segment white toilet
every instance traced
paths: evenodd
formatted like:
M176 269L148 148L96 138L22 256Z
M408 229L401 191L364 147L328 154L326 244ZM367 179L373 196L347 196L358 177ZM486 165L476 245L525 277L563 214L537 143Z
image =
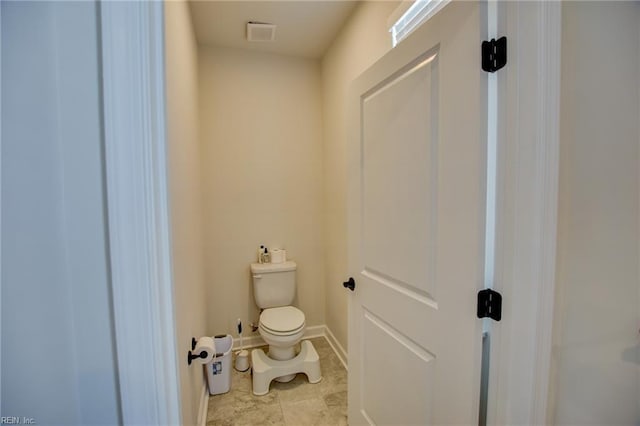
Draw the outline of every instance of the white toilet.
M281 263L251 264L251 269L255 302L261 310L259 324L259 333L269 346L268 357L261 349L252 350L253 378L253 394L262 395L268 393L270 382L274 379L281 382L287 382L293 380L298 372L306 373L310 383L318 383L321 379L319 358L311 342L307 341L302 342L300 352L296 355L296 346L304 335L305 327L305 316L302 311L291 305L295 296L296 284L295 279L296 263L291 261Z

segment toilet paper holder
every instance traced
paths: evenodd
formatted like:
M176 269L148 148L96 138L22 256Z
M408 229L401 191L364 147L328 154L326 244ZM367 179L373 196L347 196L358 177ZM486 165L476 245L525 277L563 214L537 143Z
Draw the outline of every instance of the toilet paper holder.
M201 352L198 354L193 354L191 350L189 350L188 353L188 365L191 365L193 360L200 358L204 359L208 357L208 351L205 350Z
M215 344L212 348L199 346L198 344L199 340L192 336L191 343L191 350L188 351L187 357L187 361L189 366L193 363L194 360L200 359L205 360L200 363L207 363L212 355L214 358L223 355L215 353ZM198 353L194 352L197 350L201 352Z
M195 337L192 337L191 344L191 350L188 351L188 365L191 365L194 359L203 358L203 359L207 357L208 356L208 352L203 350L200 354L196 355L191 352L196 348L197 341Z

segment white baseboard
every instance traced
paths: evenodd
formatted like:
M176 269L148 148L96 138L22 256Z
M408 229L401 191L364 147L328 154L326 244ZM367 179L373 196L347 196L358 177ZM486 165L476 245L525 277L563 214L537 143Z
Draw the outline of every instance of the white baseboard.
M303 338L307 339L310 338L322 337L325 336L326 325L318 325L316 326L310 326L306 328ZM243 349L259 347L266 345L266 343L259 334L251 337L243 337ZM233 343L232 347L234 351L240 349L240 343L238 337L233 337Z
M319 326L315 326L307 327L305 331L304 338L310 338L323 337L325 336L325 332L326 326L324 325L317 325Z
M325 325L316 325L307 327L303 338L307 339L311 338L324 337L332 348L340 361L347 370L348 368L347 360L348 360L346 351L336 338L329 328ZM245 349L258 347L267 345L260 335L255 336L247 337L243 337L243 348ZM240 348L239 338L234 337L232 347L234 351Z
M265 343L261 336L257 335L255 336L243 337L243 349L253 348L265 345ZM232 349L235 351L240 349L240 341L238 337L233 337L233 342Z
M208 413L208 406L209 394L206 380L207 379L203 380L203 385L200 394L200 403L198 413L197 426L206 426L207 417Z
M348 370L347 359L347 353L343 347L336 338L329 328L325 326L325 337L329 344L332 348L343 365L346 370Z

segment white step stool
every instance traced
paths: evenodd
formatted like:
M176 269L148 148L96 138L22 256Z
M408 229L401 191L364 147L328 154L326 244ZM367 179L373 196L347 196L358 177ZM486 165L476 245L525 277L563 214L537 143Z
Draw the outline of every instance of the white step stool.
M291 360L281 361L269 359L262 349L254 349L251 353L253 372L253 394L258 396L265 395L269 392L269 387L272 380L279 377L291 374L302 373L306 374L310 383L317 383L322 380L319 357L311 342L305 340L301 342L301 349L299 354Z

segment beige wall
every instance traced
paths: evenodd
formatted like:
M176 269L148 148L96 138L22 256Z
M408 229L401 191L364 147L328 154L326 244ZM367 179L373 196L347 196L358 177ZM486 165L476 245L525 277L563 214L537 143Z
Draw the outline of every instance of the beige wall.
M346 96L350 82L391 48L386 21L399 2L363 2L358 6L321 61L215 47L200 47L197 54L186 7L181 3L167 5L167 47L169 116L175 127L170 129L170 140L181 141L171 152L173 213L176 277L193 275L191 282L205 282L204 287L181 295L185 302L190 298L206 303L205 314L207 326L202 334L235 333L236 318L242 318L248 336L248 323L257 320L258 312L252 297L249 265L255 258L257 245L284 246L290 258L298 262L298 295L295 303L305 312L308 326L327 324L342 346L347 349L347 298L341 284L347 275L346 226ZM202 228L198 213L199 172L202 179ZM192 262L200 262L198 255L190 250L200 243L204 254L201 270ZM176 228L188 229L183 241L190 249L181 248ZM192 143L198 124L201 149ZM191 77L172 79L172 75L187 75ZM195 108L191 102L197 96L199 104ZM198 70L191 69L194 61L198 61ZM178 322L191 322L179 315ZM200 165L191 162L199 155ZM197 74L197 84L190 81Z
M202 225L200 155L198 128L197 50L187 2L165 2L166 95L167 100L169 183L175 312L178 352L183 425L192 425L196 423L204 377L203 368L199 365L187 366L187 362L182 362L191 343L191 338L209 334L206 325L204 268L202 260Z
M249 267L255 260L259 244L283 247L287 250L288 257L298 263L296 304L305 312L307 326L324 324L324 279L322 189L322 125L320 69L318 61L233 49L201 47L199 53L200 126L201 131L204 202L205 271L209 295L207 300L208 330L210 334L229 333L236 336L236 318L242 318L247 336L252 335L247 324L258 319L258 311L253 299Z
M562 38L561 139L556 311L555 321L554 374L553 423L558 424L636 424L640 418L640 352L638 328L640 324L639 286L640 234L639 194L640 190L640 129L640 5L636 2L593 3L589 2L563 2ZM594 61L594 52L606 51L606 61Z
M391 48L391 40L387 26L387 20L399 3L395 1L391 2L380 1L360 3L322 59L322 75L324 134L323 152L324 160L324 208L326 257L325 262L326 307L325 312L326 324L341 345L347 350L347 295L341 283L348 278L347 260L347 132L346 109L348 88L352 80L365 70Z

